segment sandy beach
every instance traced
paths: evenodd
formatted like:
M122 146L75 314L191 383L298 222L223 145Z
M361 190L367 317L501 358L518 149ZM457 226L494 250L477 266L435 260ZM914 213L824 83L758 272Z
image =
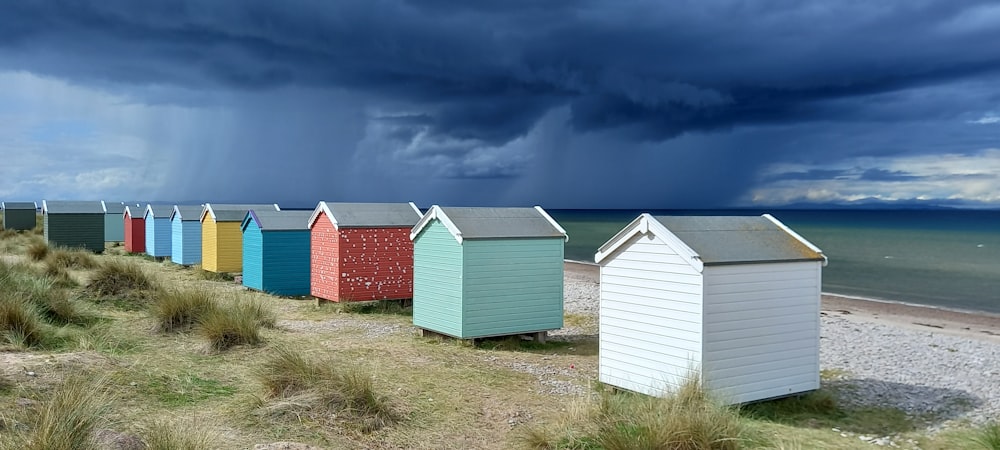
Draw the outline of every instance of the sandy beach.
M1000 315L957 311L901 303L823 294L821 310L821 370L824 375L824 386L838 390L842 402L859 406L892 406L922 418L931 431L959 422L982 423L1000 417ZM565 306L567 313L596 317L599 306L599 269L597 265L567 262L565 266Z

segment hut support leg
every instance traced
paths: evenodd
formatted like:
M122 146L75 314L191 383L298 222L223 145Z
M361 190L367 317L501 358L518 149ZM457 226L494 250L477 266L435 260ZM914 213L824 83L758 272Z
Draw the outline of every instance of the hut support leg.
M534 333L534 340L539 343L544 344L546 341L547 336L547 332L546 331L542 331L540 332Z

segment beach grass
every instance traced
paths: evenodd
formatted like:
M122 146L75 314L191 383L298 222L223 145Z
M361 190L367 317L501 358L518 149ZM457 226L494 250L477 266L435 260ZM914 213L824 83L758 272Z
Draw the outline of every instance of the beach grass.
M26 448L28 441L48 445L47 432L71 424L81 431L66 440L85 450L89 444L77 439L106 428L141 439L150 448L251 448L260 443L292 441L328 448L547 448L570 449L630 448L855 449L864 444L856 436L861 433L898 436L898 443L912 438L923 449L988 449L975 441L990 433L989 427L970 427L929 434L898 409L853 409L838 402L835 390L736 408L721 406L701 387L664 399L612 391L596 383L597 344L589 317L572 317L566 324L589 330L572 342L555 337L544 344L518 339L483 340L474 346L416 336L408 316L389 309L350 312L305 300L274 297L207 279L198 272L153 261L109 255L90 256L100 264L91 268L65 267L68 276L83 281L82 286L60 284L47 275L45 259L37 261L26 253L31 238L22 234L5 240L18 244L0 247L0 283L16 283L18 302L11 301L7 284L0 286L0 308L10 309L9 320L0 312L0 330L11 330L0 344L0 449ZM112 303L84 301L92 295L87 286L109 262L124 259L150 277L156 287L141 294L143 309L122 309ZM100 383L80 384L101 400L87 404L69 394L44 420L30 417L54 404L57 392L81 374ZM220 346L201 330L207 318L215 318ZM90 411L84 421L72 411ZM844 375L828 372L824 380ZM115 270L116 276L133 269ZM30 400L38 404L17 406Z
M92 382L84 375L75 375L69 377L54 389L49 398L36 401L35 405L6 441L0 444L0 448L15 448L27 450L87 450L100 448L95 441L95 432L103 420L102 415L109 407L107 398L100 383Z

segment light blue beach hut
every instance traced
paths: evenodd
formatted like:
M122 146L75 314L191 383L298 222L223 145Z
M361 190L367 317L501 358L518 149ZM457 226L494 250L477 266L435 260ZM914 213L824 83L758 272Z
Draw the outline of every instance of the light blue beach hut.
M541 208L468 208L442 207L434 205L415 226L410 235L414 243L413 324L423 330L463 339L524 334L535 334L537 339L544 340L545 332L563 327L563 272L564 244L568 237L564 229Z
M104 212L104 242L124 242L125 238L124 223L122 219L125 206L124 202L100 201Z
M172 248L171 244L172 236L170 224L170 215L172 210L170 205L162 205L147 204L144 215L145 235L146 241L145 246L145 250L148 255L159 258L166 257L170 257Z
M279 211L261 210L248 210L241 224L243 251L242 250L243 285L249 288L278 295L293 296L308 295L310 291L310 231L308 225L312 211Z
M200 221L200 217L203 207L199 205L174 205L169 218L171 233L171 261L177 264L186 265L195 265L201 263L202 230Z

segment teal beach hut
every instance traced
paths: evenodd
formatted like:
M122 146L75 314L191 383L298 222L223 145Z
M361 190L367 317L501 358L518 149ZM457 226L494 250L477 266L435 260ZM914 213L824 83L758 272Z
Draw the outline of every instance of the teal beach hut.
M200 221L200 217L203 207L199 205L174 205L170 214L169 219L171 234L171 261L176 264L187 265L201 264L202 229Z
M147 204L144 215L145 235L145 250L148 255L158 258L170 257L172 249L172 234L170 220L172 209L171 205L159 205Z
M101 201L49 201L43 200L42 204L44 235L47 244L51 246L59 246L71 248L80 248L99 253L103 252L105 247L105 209Z
M278 295L291 296L309 295L310 291L310 232L308 223L313 211L278 211L261 209L247 211L241 225L243 249L242 254L242 275L243 285L249 288Z
M563 327L563 272L564 244L568 237L564 229L541 208L453 208L434 205L414 227L410 236L414 243L413 324L421 329L462 339L535 333L538 338L544 339L545 332Z
M100 201L105 214L104 221L104 242L124 242L125 238L124 233L124 222L122 219L125 206L124 202Z
M36 216L37 204L34 202L1 202L0 206L3 216L3 229L10 230L32 230L36 225Z

